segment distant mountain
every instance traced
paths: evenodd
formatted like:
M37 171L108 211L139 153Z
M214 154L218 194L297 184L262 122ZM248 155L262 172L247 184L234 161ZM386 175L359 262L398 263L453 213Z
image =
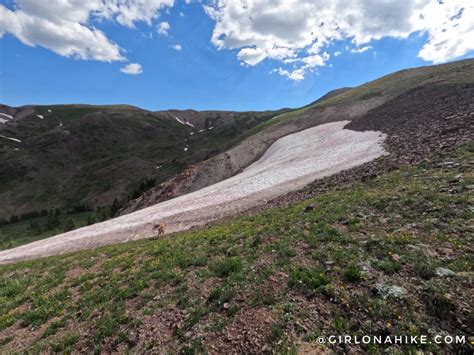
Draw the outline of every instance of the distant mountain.
M127 105L96 106L76 104L72 105L31 106L13 107L0 104L0 218L8 219L12 216L52 209L94 209L101 206L111 206L115 199L120 203L140 195L144 190L173 176L188 166L213 156L224 150L243 133L285 111L247 112L172 110L153 112Z

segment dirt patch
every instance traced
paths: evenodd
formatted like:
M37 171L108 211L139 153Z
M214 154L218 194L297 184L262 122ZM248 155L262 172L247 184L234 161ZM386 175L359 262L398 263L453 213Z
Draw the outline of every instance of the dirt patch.
M266 308L259 308L257 309L252 308L243 310L236 314L231 323L227 325L221 334L212 334L207 337L206 345L212 354L229 354L256 353L269 352L271 348L266 345L268 341L267 337L270 331L271 326L275 319L271 311Z

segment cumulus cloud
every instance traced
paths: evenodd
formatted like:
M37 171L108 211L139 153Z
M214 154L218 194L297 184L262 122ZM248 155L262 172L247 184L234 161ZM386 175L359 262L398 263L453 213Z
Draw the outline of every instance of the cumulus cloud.
M167 22L162 22L157 25L157 31L159 34L167 36L169 31L171 27L169 23Z
M174 44L176 45L171 45L170 48L177 50L175 51L180 51L182 50L182 46L179 44Z
M11 34L25 44L31 46L41 46L63 56L86 60L95 60L108 62L125 60L122 49L118 44L111 40L101 31L91 25L92 20L110 20L124 26L133 28L136 21L143 21L149 24L159 15L159 10L173 5L174 0L89 0L85 1L73 0L50 0L46 1L30 0L14 0L15 6L12 10L0 4L0 38L6 33Z
M474 49L474 1L444 1L442 5L432 2L425 7L422 14L418 19L419 23L419 27L426 28L428 35L428 40L418 54L420 58L435 63L441 63L462 56L466 54Z
M253 66L259 63L267 57L267 56L264 50L260 48L244 48L239 51L237 55L238 59L248 65Z
M141 64L137 63L131 63L121 68L120 71L123 73L131 75L137 75L142 73L143 72Z
M427 33L428 40L418 55L423 59L437 63L461 56L474 49L474 12L474 0L452 0L448 1L434 0L381 1L377 0L275 0L270 7L267 2L256 0L216 0L204 7L205 11L215 22L211 41L219 49L238 49L237 59L248 65L256 65L266 59L272 59L288 64L292 67L279 68L274 71L293 80L302 80L307 72L324 65L329 56L324 54L324 49L335 41L350 40L354 46L352 52L362 52L371 49L370 42L386 37L406 38L414 32Z

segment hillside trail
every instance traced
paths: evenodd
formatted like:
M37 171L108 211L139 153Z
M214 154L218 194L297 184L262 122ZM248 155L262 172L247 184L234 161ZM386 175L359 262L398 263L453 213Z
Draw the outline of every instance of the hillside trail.
M12 249L0 252L0 264L9 263L55 255L107 245L154 237L157 233L156 225L162 224L166 234L185 230L240 213L253 207L263 204L277 197L299 189L319 178L323 178L368 162L388 153L381 147L387 135L376 131L355 131L343 128L351 121L340 121L316 126L281 138L271 145L262 157L240 173L230 178L199 190L114 219L88 226Z

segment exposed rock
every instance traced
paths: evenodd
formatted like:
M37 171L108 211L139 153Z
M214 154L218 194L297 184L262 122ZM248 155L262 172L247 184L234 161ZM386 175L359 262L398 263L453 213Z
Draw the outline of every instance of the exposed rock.
M392 260L396 261L400 261L401 257L397 254L392 254L391 256Z
M383 283L379 283L375 285L375 289L374 290L376 294L385 299L389 298L394 299L403 299L405 298L407 294L407 290L404 288L399 286L393 285L388 285Z
M435 273L436 276L441 277L447 277L454 276L457 274L451 270L447 268L439 267L440 268L436 268Z

